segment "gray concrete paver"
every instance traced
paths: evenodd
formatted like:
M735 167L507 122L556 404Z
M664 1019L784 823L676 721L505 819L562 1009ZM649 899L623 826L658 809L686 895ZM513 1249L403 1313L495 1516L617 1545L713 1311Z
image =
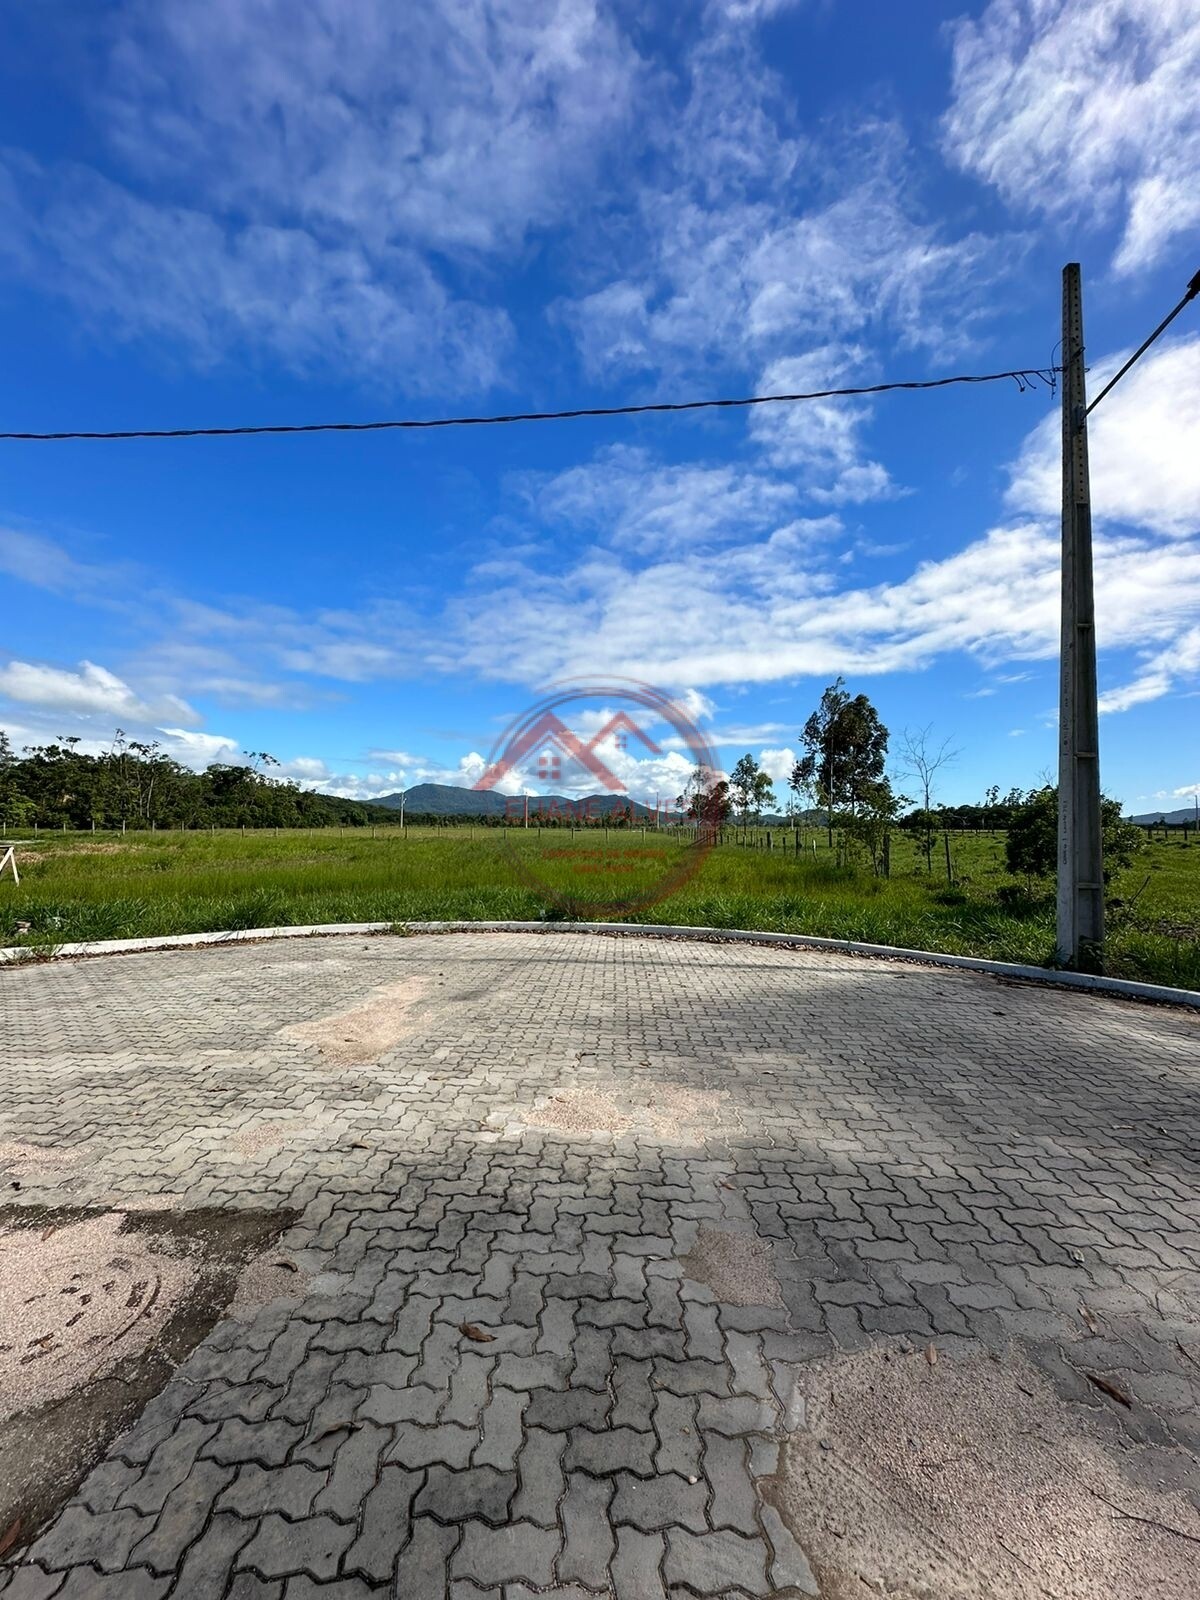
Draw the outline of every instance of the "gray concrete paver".
M466 935L200 949L8 970L0 983L0 1137L65 1150L66 1162L23 1183L21 1204L293 1207L299 1220L279 1245L312 1279L307 1293L218 1324L28 1550L0 1569L4 1600L182 1595L266 1599L611 1594L618 1600L816 1589L804 1555L760 1491L788 1430L805 1426L798 1374L813 1356L877 1342L1024 1345L1068 1402L1098 1407L1082 1370L1100 1371L1137 1397L1137 1416L1112 1418L1166 1477L1199 1495L1196 1365L1200 1299L1200 1036L1189 1014L813 952L580 936ZM287 1038L284 1027L344 1010L382 985L415 975L435 996L380 1059L347 1067ZM516 1123L547 1097L585 1088L651 1105L670 1090L720 1096L719 1128L571 1133ZM701 1227L769 1242L780 1292L773 1306L727 1304L683 1268Z

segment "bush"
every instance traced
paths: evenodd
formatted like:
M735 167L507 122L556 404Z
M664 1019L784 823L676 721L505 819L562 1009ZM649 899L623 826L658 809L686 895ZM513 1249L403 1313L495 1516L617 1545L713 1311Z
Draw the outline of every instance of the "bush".
M1057 870L1057 787L1049 786L1030 792L1025 802L1015 810L1009 824L1006 846L1007 868L1012 874L1031 878L1052 877ZM1145 836L1139 827L1122 819L1120 804L1117 800L1101 796L1102 843L1105 883L1109 881L1114 872L1128 865L1135 854L1145 847Z

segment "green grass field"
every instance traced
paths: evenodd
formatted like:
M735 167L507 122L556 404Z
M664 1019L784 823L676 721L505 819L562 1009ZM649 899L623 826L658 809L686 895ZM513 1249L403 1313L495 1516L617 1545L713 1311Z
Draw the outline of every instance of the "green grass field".
M20 887L0 879L0 941L44 948L69 941L321 922L507 918L527 920L566 914L609 918L613 900L633 899L693 862L689 843L671 834L500 830L476 829L359 830L275 833L48 834L19 846ZM803 851L765 849L762 830L748 843L729 842L711 851L688 880L653 905L626 912L622 919L807 933L1041 964L1051 960L1054 911L1044 884L1031 895L1005 872L1002 836L952 835L955 883L948 886L940 837L929 876L912 839L896 835L889 880L837 863L820 832L808 833ZM1150 845L1111 887L1109 970L1122 976L1200 989L1200 848L1175 841Z

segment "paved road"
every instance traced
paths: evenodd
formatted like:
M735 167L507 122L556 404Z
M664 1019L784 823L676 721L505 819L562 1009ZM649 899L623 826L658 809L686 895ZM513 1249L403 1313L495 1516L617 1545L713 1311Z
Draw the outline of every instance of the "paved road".
M0 1138L65 1149L77 1159L24 1181L21 1203L295 1208L299 1218L280 1244L304 1272L299 1295L220 1322L0 1583L5 1600L330 1597L706 1596L816 1593L804 1555L763 1493L788 1429L803 1425L796 1378L810 1357L885 1340L936 1341L944 1354L1019 1340L1070 1403L1118 1412L1080 1373L1098 1371L1135 1396L1123 1436L1145 1473L1199 1490L1196 1369L1182 1354L1200 1322L1200 1226L1195 1185L1200 1117L1200 1028L1196 1016L919 967L749 946L590 937L482 934L293 942L98 959L0 973Z

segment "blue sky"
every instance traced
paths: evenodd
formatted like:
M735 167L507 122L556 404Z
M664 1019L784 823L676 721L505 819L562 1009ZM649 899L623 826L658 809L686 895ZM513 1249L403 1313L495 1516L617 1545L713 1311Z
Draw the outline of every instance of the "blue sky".
M10 428L178 426L522 409L838 385L1049 363L1059 334L1061 264L1083 262L1092 390L1177 298L1200 262L1200 0L1014 0L900 7L891 0L728 0L653 6L573 0L356 0L56 0L0 19L0 425ZM299 780L365 798L426 779L473 781L504 723L560 677L634 675L682 697L729 765L747 748L782 776L821 688L839 673L873 698L893 732L930 725L962 752L940 787L948 801L1036 781L1056 764L1058 415L1049 395L1004 386L683 418L595 421L437 433L106 444L0 444L0 724L19 745L69 733L100 749L117 723L194 765L266 748ZM1194 307L1092 419L1104 787L1135 809L1190 797L1200 783L1200 312ZM642 797L677 789L686 757L671 750L623 771Z

